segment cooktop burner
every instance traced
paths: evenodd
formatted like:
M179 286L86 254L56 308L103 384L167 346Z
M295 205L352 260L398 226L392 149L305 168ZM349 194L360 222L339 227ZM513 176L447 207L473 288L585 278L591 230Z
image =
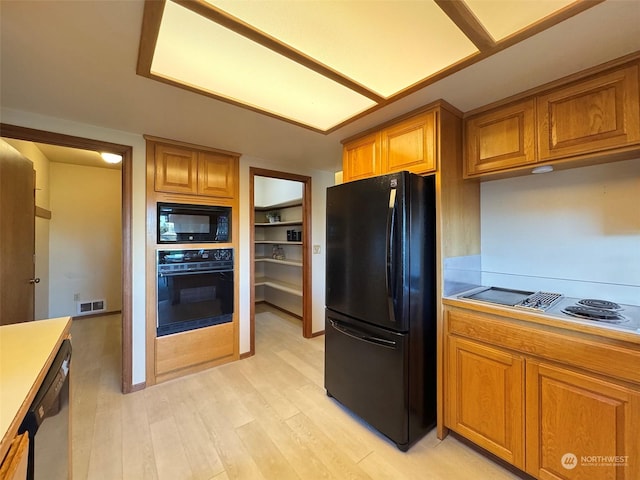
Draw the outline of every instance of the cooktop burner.
M599 309L616 310L620 310L621 308L619 304L610 301L597 299L583 299L578 301L578 304L588 307L591 307Z
M591 320L595 320L604 322L617 324L629 321L616 310L608 308L601 308L590 306L586 306L580 301L581 305L566 306L562 311L562 312L575 317Z

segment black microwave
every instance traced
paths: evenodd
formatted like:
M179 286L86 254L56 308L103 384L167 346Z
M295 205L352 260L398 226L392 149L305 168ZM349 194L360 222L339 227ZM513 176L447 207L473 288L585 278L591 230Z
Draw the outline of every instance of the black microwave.
M157 202L157 243L163 244L172 243L222 243L231 241L231 207L221 206L165 203Z

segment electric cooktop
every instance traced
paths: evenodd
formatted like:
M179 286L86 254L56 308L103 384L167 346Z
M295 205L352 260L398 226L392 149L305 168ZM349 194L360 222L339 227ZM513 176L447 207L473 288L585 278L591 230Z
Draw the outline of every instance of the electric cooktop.
M620 304L605 299L589 298L584 299L565 297L561 294L549 292L534 292L493 287L486 287L461 294L458 298L462 298L544 313L558 318L574 320L584 324L595 325L620 330L635 332L640 334L640 306Z

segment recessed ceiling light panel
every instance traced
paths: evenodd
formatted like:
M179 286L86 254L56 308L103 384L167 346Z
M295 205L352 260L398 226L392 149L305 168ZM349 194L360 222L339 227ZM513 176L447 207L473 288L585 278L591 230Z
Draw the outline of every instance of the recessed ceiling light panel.
M455 25L436 3L431 1L256 1L206 0L212 5L249 24L386 98L477 52L477 48Z
M150 73L161 77L180 82L225 98L322 130L326 130L375 105L374 101L320 74L172 2L166 2Z
M542 1L522 0L464 0L467 5L495 39L500 40L537 22L548 15L556 12L569 4L576 3L575 0L546 0Z

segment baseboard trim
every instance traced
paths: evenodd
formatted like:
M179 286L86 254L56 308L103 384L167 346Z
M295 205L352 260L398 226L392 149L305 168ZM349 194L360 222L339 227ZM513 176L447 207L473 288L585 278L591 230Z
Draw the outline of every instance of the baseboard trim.
M128 391L124 392L125 393L133 393L142 390L146 388L146 382L142 382L140 383L134 384L129 387Z
M255 355L255 354L250 351L243 353L240 354L239 359L241 360L245 360L243 359L249 358Z
M291 316L301 320L303 319L303 317L290 311L272 303L264 300L255 303L260 303L268 305Z

